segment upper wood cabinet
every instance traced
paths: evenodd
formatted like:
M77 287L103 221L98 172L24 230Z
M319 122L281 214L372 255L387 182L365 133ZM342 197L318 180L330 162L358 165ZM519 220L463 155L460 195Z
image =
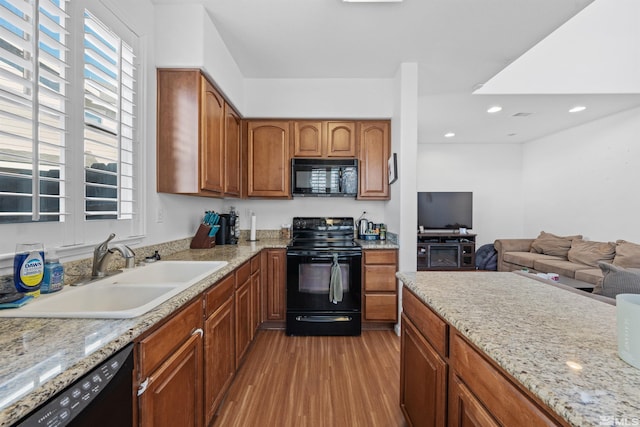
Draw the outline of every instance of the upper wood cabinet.
M294 140L293 157L322 157L323 153L324 137L322 129L324 124L320 121L294 121Z
M356 126L355 122L342 121L309 121L295 120L293 124L293 157L305 157L309 158L318 157L343 157L352 158L356 156Z
M200 124L201 128L200 149L200 157L201 165L200 169L202 190L210 191L222 195L224 191L225 151L225 142L224 137L225 123L224 119L225 111L225 101L208 80L201 75L201 101L202 103Z
M352 158L356 156L356 122L334 121L330 121L326 123L327 134L326 141L326 157L350 157Z
M158 69L157 75L158 93L157 116L157 191L178 194L191 194L214 197L240 196L240 135L239 116L203 74L198 69Z
M225 173L224 193L226 196L241 197L241 178L242 174L241 161L241 120L239 115L227 104L225 104Z
M359 168L359 186L358 199L381 200L388 200L390 196L388 180L388 162L391 152L391 144L389 134L389 121L368 121L358 123L358 130L359 148L358 152Z
M255 197L291 198L290 188L290 121L260 121L248 120L247 125L246 137L247 145L247 196Z

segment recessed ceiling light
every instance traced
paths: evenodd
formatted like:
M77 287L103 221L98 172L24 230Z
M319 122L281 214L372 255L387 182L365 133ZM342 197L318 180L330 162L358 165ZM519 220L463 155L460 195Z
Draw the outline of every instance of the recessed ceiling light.
M447 138L451 138L455 136L455 133L453 132L449 132L443 135L445 136L443 137Z
M489 113L496 113L501 111L502 109L502 107L497 105L491 107L486 111Z
M586 110L586 106L576 106L567 111L569 111L571 113L581 112L585 110Z

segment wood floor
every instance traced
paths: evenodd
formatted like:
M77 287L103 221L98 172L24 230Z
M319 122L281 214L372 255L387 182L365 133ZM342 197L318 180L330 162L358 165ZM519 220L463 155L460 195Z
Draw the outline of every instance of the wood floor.
M360 337L288 337L282 331L264 330L259 332L251 349L218 413L213 425L217 427L238 426L291 426L300 427L379 426L383 427L406 426L399 405L399 368L400 339L391 331L364 331Z

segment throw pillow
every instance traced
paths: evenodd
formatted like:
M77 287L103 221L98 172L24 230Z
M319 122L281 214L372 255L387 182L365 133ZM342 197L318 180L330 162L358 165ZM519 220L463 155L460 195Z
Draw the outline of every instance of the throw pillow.
M568 236L563 237L541 231L540 235L531 243L531 252L534 252L559 257L567 259L567 255L570 248L572 240L577 239L582 239L582 235Z
M629 293L640 294L640 269L628 269L620 267L600 261L599 266L603 273L602 287L601 294L606 297L615 298L616 294Z
M616 244L612 242L603 242L587 241L580 239L576 239L572 241L571 247L568 252L568 261L584 264L598 268L598 261L611 262L616 254Z
M617 266L629 268L629 267L636 268L640 268L640 245L623 240L617 240L616 245L616 254L614 259L613 264Z

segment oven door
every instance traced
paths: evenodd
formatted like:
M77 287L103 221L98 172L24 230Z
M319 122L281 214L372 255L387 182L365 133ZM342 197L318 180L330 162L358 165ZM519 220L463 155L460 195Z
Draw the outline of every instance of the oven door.
M338 252L338 261L342 279L343 297L341 302L333 303L329 297L330 282L334 251L295 251L289 250L287 254L287 334L292 335L359 335L361 327L361 251L345 252Z

